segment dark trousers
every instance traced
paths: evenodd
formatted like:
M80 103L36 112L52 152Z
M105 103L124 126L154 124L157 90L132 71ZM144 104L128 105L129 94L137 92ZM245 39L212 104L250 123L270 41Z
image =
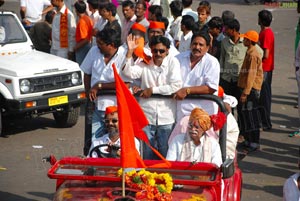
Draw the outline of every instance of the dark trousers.
M259 95L259 91L252 89L250 93L247 97L247 100L243 105L240 101L237 107L238 115L238 123L240 130L240 135L241 133L244 137L246 141L259 144L260 138L259 122L260 118L259 116L260 114L258 108ZM242 89L240 89L239 94L239 99L242 93Z
M86 102L85 109L85 122L84 139L84 146L83 151L85 156L87 156L88 155L91 144L92 134L92 117L94 109L94 102L91 102L88 97Z
M225 94L233 96L236 98L240 97L239 96L239 89L237 85L237 82L231 81L229 82L221 78L220 81L219 85L224 89Z
M271 118L271 104L272 92L271 88L272 78L272 71L268 72L264 72L264 78L261 90L259 102L260 115L262 123L262 127L265 128L270 128L272 127Z

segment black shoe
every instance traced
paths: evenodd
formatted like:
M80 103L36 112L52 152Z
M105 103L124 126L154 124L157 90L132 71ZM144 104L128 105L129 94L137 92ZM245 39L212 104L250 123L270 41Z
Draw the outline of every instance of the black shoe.
M272 126L268 127L263 127L263 131L270 131L272 128Z

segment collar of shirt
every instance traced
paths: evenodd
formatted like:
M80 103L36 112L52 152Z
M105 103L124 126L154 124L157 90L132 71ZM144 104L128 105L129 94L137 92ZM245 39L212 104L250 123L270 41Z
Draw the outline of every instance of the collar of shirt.
M112 143L112 142L109 137L108 135L107 135L104 140L104 143L107 144ZM115 145L120 145L120 137L118 140L113 143Z
M59 11L61 14L64 14L66 9L68 8L66 6L65 3Z
M184 40L186 40L192 37L193 33L194 32L190 31L185 35L184 35L183 39L184 37Z

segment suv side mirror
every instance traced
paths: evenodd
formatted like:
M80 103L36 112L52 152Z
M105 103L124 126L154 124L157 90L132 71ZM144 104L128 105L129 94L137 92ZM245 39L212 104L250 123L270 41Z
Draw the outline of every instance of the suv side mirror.
M222 179L223 177L223 179L230 178L232 175L233 177L234 171L234 159L226 159L222 165L221 168L223 175Z

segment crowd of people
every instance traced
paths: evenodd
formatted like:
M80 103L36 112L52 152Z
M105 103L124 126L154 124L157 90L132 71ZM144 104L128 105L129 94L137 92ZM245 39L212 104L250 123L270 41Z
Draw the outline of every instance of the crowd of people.
M204 130L201 125L191 124L189 118L192 111L196 108L202 108L209 116L218 114L218 105L208 100L194 100L188 98L190 94L206 94L217 95L221 85L227 97L237 103L236 112L230 109L229 114L237 116L236 130L240 131L239 135L236 134L230 146L236 146L239 138L239 151L246 153L256 151L260 144L260 129L267 130L273 128L270 120L272 71L274 70L274 34L270 27L272 20L272 13L267 10L263 10L258 13L258 22L261 27L260 33L250 30L244 34L240 34L240 24L231 10L223 11L222 16L211 16L211 4L207 1L201 1L195 11L192 7L193 0L175 0L162 4L158 1L137 0L137 1L126 0L121 3L123 16L119 16L117 12L118 1L99 0L45 0L37 2L29 0L21 0L20 11L23 25L28 30L36 49L77 62L84 73L84 83L88 101L86 109L86 136L84 153L87 154L93 141L106 134L105 113L107 107L116 106L116 96L106 94L98 96L100 91L115 90L112 63L116 66L119 74L134 94L139 93L138 101L150 124L144 130L147 135L152 146L157 148L160 153L165 157L173 143L169 138L172 134L175 140L182 130L187 134L190 127L202 128L205 133L214 133L213 129ZM143 146L142 154L145 159L157 158L147 146ZM151 94L170 95L173 98L154 98ZM235 118L230 119L229 123L235 122ZM236 105L228 103L232 108ZM47 16L42 20L43 15Z

